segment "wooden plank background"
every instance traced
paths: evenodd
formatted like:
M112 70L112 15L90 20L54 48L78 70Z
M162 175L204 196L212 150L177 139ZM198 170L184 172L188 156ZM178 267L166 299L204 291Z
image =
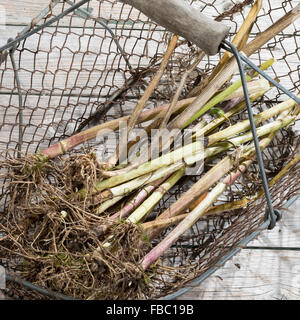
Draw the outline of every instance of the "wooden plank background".
M200 285L183 295L178 299L300 299L300 202L298 201L272 231L265 231L255 240ZM82 97L85 93L83 88L88 85L92 86L99 83L99 73L103 73L104 67L108 61L114 62L115 54L117 49L113 41L103 42L101 49L107 46L107 54L97 58L96 54L100 48L96 37L102 37L108 33L101 27L97 27L95 39L81 36L94 26L94 22L89 22L83 26L83 19L76 17L72 19L72 28L76 29L76 33L68 31L69 21L64 20L57 26L48 29L57 31L55 39L51 42L53 32L45 33L39 40L37 35L30 38L26 41L27 47L34 48L35 43L40 40L40 50L44 50L45 54L39 54L34 66L39 71L29 84L27 71L20 72L20 79L24 89L51 90L54 85L57 89L57 97L50 99L53 105L77 104L79 98L82 103L82 108L86 107L86 103L98 99L91 97ZM30 0L2 0L0 10L5 11L5 32L0 32L0 45L4 45L9 37L14 37L36 16L48 5L49 0L34 1ZM43 137L46 129L49 137L54 133L47 126L47 122L54 122L62 118L67 121L68 114L64 115L64 109L57 112L50 108L41 112L37 113L29 107L36 104L37 96L32 94L26 97L24 116L24 120L39 123L43 120L44 128L28 128L27 135L33 130L42 130L36 135ZM132 39L126 39L129 27L115 28L121 45L125 49L129 47L136 47L136 56L132 57L130 61L134 67L139 63L138 56L146 50L142 37L147 37L147 33L151 31L151 36L159 41L163 37L159 27L154 30L148 23L147 30L141 31L138 26L132 33ZM143 27L148 18L127 7L120 18L119 11L122 4L113 5L108 2L99 13L97 1L91 1L94 15L111 21L127 17L128 13L133 20L139 19ZM7 79L4 87L0 88L1 105L17 105L17 96L12 97L8 94L14 87L13 72L6 73ZM89 53L84 58L80 57L75 61L75 65L78 69L96 67L93 73L81 73L75 72L66 79L66 74L63 70L68 70L74 53L80 49L81 54L85 51ZM274 66L278 75L284 75L290 71L289 67L293 70L299 66L299 57L296 55L290 59L289 66L284 61L278 60ZM52 63L51 56L47 55L50 42L53 48L64 42L67 49L61 52L52 50L52 54L61 54L60 64ZM275 58L281 58L285 45L292 49L298 44L285 40L283 47L275 47L272 53ZM33 68L32 52L24 51L22 56L25 70ZM17 123L16 108L10 108L5 111L6 121L10 123ZM4 126L0 131L0 141L17 140L17 136L9 136ZM158 45L154 40L147 48L147 54L151 57L158 51ZM271 22L262 18L258 27L253 29L254 33L264 30ZM284 80L282 84L289 87L299 80L296 74L292 74L290 78ZM109 92L109 88L104 86L112 76L108 73L104 83L100 83L103 87L100 96L105 97ZM214 2L222 12L230 1L219 0ZM116 74L115 84L122 86L124 79L120 74ZM284 32L290 35L300 23L296 22L295 26L288 27ZM73 94L63 101L60 96L62 87L66 88L64 95ZM270 1L275 8L281 5L282 0ZM74 118L80 115L82 111L80 105L74 112ZM277 21L279 12L275 10L272 14L273 21ZM121 59L118 63L118 68L125 68L125 61ZM265 0L264 10L268 13L269 3ZM0 109L0 124L5 112ZM133 108L133 103L127 107L127 114ZM260 58L264 60L271 58L267 55ZM47 95L38 98L47 101ZM257 56L253 55L253 61L257 61ZM0 28L4 26L0 20ZM213 56L211 61L217 61ZM76 61L82 62L76 66Z

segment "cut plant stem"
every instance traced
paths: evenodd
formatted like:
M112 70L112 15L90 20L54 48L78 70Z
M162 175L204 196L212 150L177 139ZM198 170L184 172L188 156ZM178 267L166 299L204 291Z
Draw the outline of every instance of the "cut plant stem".
M134 223L137 223L141 221L155 206L162 198L180 179L184 174L185 172L185 168L183 167L176 172L165 182L155 191L128 217L127 221Z
M239 107L233 109L224 115L224 117L220 117L209 123L207 127L203 128L203 122L201 122L195 126L194 131L198 131L193 135L194 138L197 133L198 138L199 137L218 126L228 118L234 114L242 110L245 106L245 102L243 102L237 106ZM128 166L125 168L117 170L103 170L102 172L103 176L108 177L112 177L120 175L128 172L136 168L148 160L150 155L151 155L151 151L155 154L155 150L151 149L151 147L145 146L146 150L141 152L149 155L147 160L147 158L133 164ZM255 100L260 96L261 96L268 91L270 87L268 81L264 80L256 80L248 87L249 91L255 96L250 95L251 101ZM145 130L147 134L158 125L161 117L165 114L166 110L164 109L159 115L159 117L152 122ZM156 135L151 143L152 146L156 146L157 150L159 146L162 148L160 141L158 139L161 135ZM172 142L172 132L170 132L170 140L166 139L170 145ZM225 99L238 96L234 92ZM243 95L242 91L238 89L239 92L238 95ZM167 148L169 146L165 144L163 147ZM266 65L270 63L267 61ZM131 147L132 145L130 142L129 144ZM271 59L270 62L271 65Z
M142 97L138 102L129 120L126 132L121 135L120 140L119 146L113 156L109 160L107 165L110 168L114 167L118 161L119 158L124 158L124 148L127 154L127 148L128 136L129 134L136 124L139 116L149 99L151 95L159 83L162 77L171 57L176 46L178 41L178 35L174 35L171 39L169 45L158 70L154 77L145 91Z
M246 198L230 203L228 203L216 206L209 209L205 214L206 215L211 215L223 212L237 209L245 207L247 204L256 200L264 195L264 191L262 188L255 196L250 198ZM275 185L287 172L289 170L296 164L300 161L300 155L299 155L293 159L268 183L269 187L271 187ZM271 137L268 139L272 139ZM267 142L266 140L265 143Z
M231 173L210 192L203 199L196 207L165 239L145 256L141 264L142 268L146 269L166 250L176 241L177 241L181 234L183 233L201 217L208 208L225 190L229 186L233 184L249 166L255 160L255 149L253 145L246 147L244 154L245 157L252 157L251 159L246 161L241 165L239 165L236 171ZM264 149L271 141L281 127L275 126L267 138L263 139L260 143L261 149ZM278 120L283 126L296 117L289 117L288 121L286 115L287 117L289 111L284 111L278 118ZM103 246L107 248L110 248L112 244L113 235L111 235ZM149 235L150 240L153 235L153 228L151 233ZM139 219L143 217L138 214L137 218ZM133 222L138 222L135 218ZM145 209L141 212L145 213ZM223 166L219 166L221 169ZM283 121L284 118L286 121ZM226 157L230 159L230 157Z
M156 220L162 220L166 219L171 218L185 212L200 196L232 169L237 160L236 159L237 155L241 152L241 149L238 149L231 154L220 161L206 173L187 191L174 203L160 215L158 216ZM160 230L152 230L149 236L150 240L156 237L157 234L159 234Z
M198 123L193 130L196 131L193 136L201 137L204 133L207 133L209 128L211 130L215 128L219 124L223 122L235 113L243 109L245 105L244 101L238 108L234 109L223 116L219 118L207 125L207 127L203 128L203 122ZM264 79L260 79L249 83L248 89L251 95L250 97L252 101L256 100L260 96L267 92L270 88L268 81ZM156 150L154 146L153 151L150 146L144 153L150 155L152 150L156 155L158 149L168 148L173 141L173 131L166 133L170 139L165 139L166 143L162 146L160 139L160 135L158 134L154 137L154 141L150 144L156 146ZM211 107L218 103L218 100L231 98L230 99L238 97L239 95L243 96L244 94L241 88L237 90L238 92L233 91L230 95L226 97L222 94L229 89L226 89L220 93L221 98L217 99L212 102ZM146 161L141 161L125 169L114 172L113 170L109 176L114 176L122 173L127 172L137 167ZM273 64L274 60L273 58L263 64L261 67L263 69L267 68ZM249 79L257 74L253 73Z
M273 131L276 131L290 124L295 121L295 117L293 116L288 116L284 119L276 120L272 122L258 128L257 129L257 136L260 137L268 134ZM249 132L241 136L240 136L227 140L230 144L234 145L239 146L239 145L249 141L252 140L253 136L252 135L252 131L249 131Z
M246 99L243 97L237 97L239 98L234 98L231 100L223 107L222 108L223 111L226 112L230 111L232 108L244 100ZM251 100L251 95L250 98Z
M164 177L153 182L144 187L141 191L139 191L137 195L130 201L119 211L110 217L110 219L115 220L120 220L126 218L134 209L138 208L139 205L142 204L145 199L158 187L168 178L168 176L164 176Z
M244 120L236 124L214 134L208 136L208 146L209 146L217 142L223 141L241 132L248 130L250 127L250 120ZM291 109L296 105L296 101L292 99L288 99L288 100L281 103L254 116L254 120L256 125L257 125L267 120L284 111ZM300 97L300 95L297 96Z
M222 91L209 102L203 109L205 112L219 103L227 99L231 99L240 95L243 96L243 91L238 89L241 85L241 81L239 80L233 84L233 85ZM266 90L270 88L268 81L264 79L261 79L256 82L250 82L248 88L251 94L255 94L259 90ZM103 175L107 177L112 177L121 174L125 173L134 169L146 161L141 160L139 162L120 170L116 170L103 172ZM154 137L154 141L152 141L152 145L156 146L157 144L157 149L167 148L173 141L172 132L169 132L170 139L165 139L168 141L166 145L162 146L159 140L159 136L158 134ZM274 63L274 59L272 58L260 66L261 69L264 70L270 67ZM174 113L173 109L177 105L176 94L169 108L169 113ZM247 81L249 81L258 74L253 72L246 76ZM150 124L146 131L148 131L152 129L154 125L159 123L159 119L156 119L153 124ZM164 110L159 114L159 117L163 117L168 111ZM201 57L201 54L199 58L192 67L192 70L196 64ZM116 159L115 154L111 159ZM179 91L181 92L181 86L179 86ZM234 93L237 89L239 93ZM152 153L148 150L148 155ZM109 163L108 168L111 167ZM226 119L225 115L223 119ZM149 159L144 159L147 161Z
M191 211L201 202L202 202L207 195L207 192L204 192L198 199L189 206L188 210Z
M241 81L239 80L226 89L222 91L207 103L203 108L201 112L196 115L192 122L203 115L207 111L219 103L224 101L229 98L231 99L240 96L238 95L244 96L242 88L237 89L237 86L241 88ZM264 79L260 79L260 80L249 82L248 87L249 91L255 96L257 94L261 95L263 92L267 92L270 88L269 82ZM174 139L172 129L169 133L169 139L164 138L166 142L162 147L158 141L154 141L153 144L155 146L160 146L161 149L169 147L170 143L172 143ZM206 128L199 128L200 123L192 130L196 131L194 136L200 137L206 132ZM269 67L275 62L273 58L262 64L260 68L263 70ZM228 116L225 114L221 117L222 121L217 121L214 123L220 123L220 124L235 113L229 112ZM246 79L249 80L257 74L252 72L252 75L246 75Z
M113 225L118 221L119 221L125 218L134 210L140 205L141 205L146 198L159 186L168 178L168 176L164 176L164 177L153 182L147 185L134 196L134 198L129 201L117 212L111 216L109 217L108 222L104 225L97 228L97 232L101 234L102 235L106 233L112 225Z
M202 177L186 192L174 203L157 218L156 220L171 218L184 213L190 206L192 204L206 191L215 183L219 180L232 169L237 161L234 156L227 156L217 164L211 169ZM269 145L276 134L280 128L277 127L276 129L272 130L270 134L266 137L260 141L260 149L263 150ZM253 143L244 150L244 157L250 157L255 155L255 149ZM152 229L154 230L149 231L149 239L151 240L159 234L161 230L157 229L156 230ZM278 121L282 121L288 114L288 111L284 111L278 118ZM241 152L237 149L236 154L238 154Z
M147 174L115 187L106 190L94 199L95 203L99 202L104 201L96 210L95 214L100 214L106 210L111 206L116 203L129 193L144 185L152 182L172 173L184 167L184 162L178 162L166 167L163 167L153 172ZM113 199L105 200L110 197Z
M118 118L93 127L76 134L53 145L41 151L41 153L50 159L52 159L60 155L62 155L71 150L77 146L83 143L93 139L99 136L103 135L110 130L118 130L120 123L125 122L129 120L130 116L123 116L125 117ZM161 112L169 108L169 103L161 106L154 109L147 110L141 113L138 119L138 123L142 123L151 120L156 117L158 117ZM179 101L173 111L175 113L185 108L193 102L196 98L190 98Z
M152 231L153 229L155 230L164 229L178 223L179 222L186 218L188 214L182 214L177 216L163 219L156 219L152 221L141 224L143 231L147 232L147 233Z
M284 176L288 171L289 170L300 161L300 154L297 156L286 165L268 184L270 188L271 187L274 186L280 179L284 177ZM257 194L250 198L245 198L240 201L243 201L249 203L254 201L258 199L264 195L264 191L262 188Z
M238 50L242 50L242 49L246 44L255 21L262 7L262 0L257 0L252 7L242 25L236 34L232 42L238 49ZM216 69L215 74L219 73L218 72L226 63L229 60L230 56L228 52L225 52L218 65Z
M233 44L240 50L245 46L250 34L251 30L259 12L262 6L262 0L257 0L251 9L239 30L232 41ZM210 76L202 81L202 83L191 91L188 96L189 97L195 96L199 95L201 91L209 82L213 81L214 78L219 72L226 64L230 58L229 52L225 52L217 66L214 69Z
M169 142L162 147L167 148L173 141L174 137L172 135L172 129L178 128L183 129L199 118L209 110L232 94L238 89L240 88L242 84L241 80L238 80L230 86L217 94L203 106L197 113L192 115L193 111L189 111L193 105L199 103L198 99L201 97L195 99L195 101L186 109L179 115L181 116L176 118L169 124L168 128L170 131L169 135L169 139L164 139ZM270 67L274 63L274 59L271 58L260 66L261 70L264 70ZM245 75L247 81L249 81L258 74L252 71ZM182 115L185 120L187 116L185 112L190 113L191 117L184 123L181 117ZM270 86L264 82L264 90L268 90ZM180 126L178 126L177 119L180 123ZM218 91L215 87L214 93ZM223 119L229 119L224 116ZM198 132L198 137L200 134Z
M170 104L168 109L161 111L158 118L153 121L153 123L148 126L145 130L147 134L158 127L161 129L165 128L178 103L178 100L188 76L198 65L206 54L201 50L194 62L190 67L184 74L181 79L180 83L176 92ZM148 159L142 160L138 163L136 163L122 170L104 172L104 175L112 177L121 173L130 171L149 159L149 156ZM158 133L153 139L152 145L157 145L157 149L159 149L160 143L159 141L160 137ZM127 148L128 151L128 146L132 147L133 143L129 142ZM150 146L147 154L150 154ZM112 161L116 160L114 157Z
M184 126L185 122L189 120L190 116L196 113L201 106L207 102L215 93L231 76L237 69L236 63L232 57L220 75L219 73L214 82L210 84L209 88L197 98L192 97L179 102L178 110L186 107L197 100L197 105L187 109L189 109L189 116L185 113L181 119L176 118L171 127L180 127ZM129 119L129 116L114 120L86 130L79 133L71 137L59 142L52 146L40 152L49 158L54 158L59 155L61 155L79 145L96 137L99 131L103 129L110 129L114 130L118 129L120 121L125 121ZM253 40L246 45L243 50L246 56L250 56L252 54L279 33L300 17L300 4L293 9L266 30L262 32ZM160 113L162 108L168 108L170 104L164 106L143 112L138 119L138 123L144 122L152 119Z
M197 124L192 130L196 132L193 135L193 137L206 135L210 132L215 129L219 126L225 121L231 117L235 114L239 113L240 111L244 110L245 106L246 106L246 102L244 100L240 102L229 111L224 114L224 117L219 117L211 121L205 126L199 129ZM260 91L262 92L258 93L250 98L251 102L252 102L256 100L260 97L264 95L267 91Z
M143 163L148 161L150 157L144 158L146 157L142 158L140 156L138 162L135 158L135 160L132 164L131 162L132 157L137 150L136 149L138 143L142 143L144 139L150 135L151 134L151 130L157 128L157 127L161 121L160 117L157 117L153 122L144 129L142 136L138 137L135 141L130 141L127 146L128 154L128 161L127 160L125 161L130 163L129 166L128 164L125 168L119 169L115 168L114 170L108 170L106 169L101 172L104 177L111 177L118 176L118 175L126 173L136 168ZM142 153L141 149L139 153Z
M247 87L249 95L250 96L252 96L263 91L268 91L271 87L269 83L269 81L264 78L259 78L261 79L253 80L252 80L247 83ZM224 99L223 101L227 101L238 98L244 98L244 92L242 87L241 87L235 91Z
M260 33L250 42L241 50L248 56L252 54L274 37L281 32L295 21L300 17L300 4L298 4L298 5L278 20L269 27L269 28L264 31Z
M182 77L179 85L167 111L165 114L163 119L160 125L159 129L165 128L173 112L173 110L178 102L180 96L187 79L187 78L192 71L197 67L205 55L204 51L200 51L197 58L195 60L192 64L185 72Z
M177 149L176 150L164 155L149 162L143 164L137 168L129 172L116 176L110 178L99 182L95 184L95 188L94 193L96 193L108 188L110 188L123 183L130 180L158 169L164 166L167 166L173 163L180 161L186 157L196 153L197 151L202 150L202 142L197 141L197 142L192 143ZM79 192L85 197L85 189Z
M271 187L275 185L290 169L300 161L300 155L298 155L285 166L269 183L268 186ZM237 209L245 206L249 203L254 201L258 199L264 195L264 191L262 188L256 195L250 198L244 198L240 200L236 201L232 203L232 207L234 207ZM218 206L212 208L207 211L207 214L213 214L228 210L227 208L230 208L231 203L230 203Z
M154 230L161 229L166 229L166 228L178 223L183 220L187 217L189 213L184 213L186 214L181 214L173 217L162 219L156 219L152 221L144 223L140 226L148 233L151 232L154 228ZM214 206L207 209L203 215L207 216L209 215L213 215L225 212L232 211L246 207L249 202L248 199L241 199L243 200L238 200L236 201L223 204ZM198 205L206 197L207 193L205 193L203 197L197 204Z
M233 146L239 146L253 139L252 132L250 131L242 135L231 139L213 147L208 148L203 151L203 146L201 141L194 142L167 154L153 160L142 165L136 169L124 174L95 183L93 193L98 193L106 189L110 189L115 186L120 185L120 188L116 188L115 190L128 190L134 186L134 184L141 186L141 182L143 178L137 182L137 180L124 185L123 183L144 175L146 175L149 180L147 182L153 181L162 177L155 174L148 177L148 173L172 164L177 165L182 165L182 161L184 158L184 164L191 165L196 162L216 155L231 148ZM260 137L268 134L290 124L295 120L295 116L289 116L282 119L278 120L260 127L257 130L257 136ZM82 189L78 192L83 199L86 195L86 189ZM117 193L112 196L118 196L121 194ZM101 195L100 199L104 199ZM152 179L154 175L156 178Z
M185 168L183 167L176 172L165 182L155 191L151 194L151 196L144 201L126 220L128 222L134 223L134 224L138 223L147 216L147 215L155 206L162 198L180 179L184 174L185 172ZM108 240L104 242L103 247L107 248L111 247L113 238L114 238L112 234Z
M216 105L221 102L242 86L242 82L240 78L232 84L227 88L215 96L205 104L201 108L185 121L184 125L182 120L180 120L180 128L184 128L200 117L204 114L210 109ZM178 119L182 117L185 119L190 112L192 110L200 105L200 101L202 101L201 94L189 107L186 111L183 111ZM273 57L271 59L262 64L260 67L261 70L265 70L269 68L274 62ZM249 81L258 74L256 73L250 75L248 74L245 75L246 81ZM176 120L172 125L173 128L176 123ZM215 87L213 90L215 91Z
M111 207L120 201L124 196L116 196L112 198L107 200L104 202L99 206L97 208L94 213L94 214L99 215L104 212Z
M201 112L202 107L206 104L209 99L231 78L238 68L236 61L233 56L228 62L224 68L217 74L213 81L209 82L207 86L205 86L205 90L202 90L200 94L192 104L178 116L173 120L169 127L172 128L184 128L197 113ZM245 56L250 56L256 51L280 32L282 31L296 20L300 15L300 4L293 9L280 19L274 23L266 30L257 35L254 40L248 43L242 50Z

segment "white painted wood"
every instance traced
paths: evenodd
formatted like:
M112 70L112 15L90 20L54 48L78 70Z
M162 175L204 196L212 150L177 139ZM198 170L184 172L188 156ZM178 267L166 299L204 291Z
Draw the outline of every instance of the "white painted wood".
M9 25L26 25L46 7L50 2L50 0L41 0L37 1L27 0L16 0L12 1L8 0L3 0L1 4L5 9L6 13L6 23ZM134 21L137 17L142 21L146 21L149 19L142 14L139 14L137 10L136 10L115 0L111 0L107 1L101 5L101 12L99 9L99 2L96 0L91 0L89 6L89 7L93 8L93 15L109 20L120 19L126 19L129 15ZM201 9L204 8L205 13L213 17L229 9L232 5L232 3L238 1L208 0L208 4L213 3L217 10L216 10L211 6L204 6L203 1L199 1L198 4L195 0L194 7ZM266 14L270 9L269 1L272 5L272 8L282 8L282 0L274 0L270 1L264 0L262 9L260 15ZM285 10L275 10L272 13L272 22L276 21L282 14ZM262 28L271 22L263 19L259 21L261 29ZM242 15L238 13L234 15L235 20L242 19ZM245 16L250 9L250 5L244 9L243 15ZM80 17L72 23L81 25ZM290 11L291 7L288 3L285 8L286 11ZM121 17L120 15L120 8L123 8ZM294 1L295 7L299 1ZM253 29L255 34L258 30Z
M279 251L267 250L252 250L244 249L225 264L226 265L218 270L201 284L178 298L178 300L192 299L207 300L285 300L300 299L300 251L287 251L283 250Z
M284 215L282 219L273 230L266 230L260 233L258 237L246 246L252 249L243 249L212 275L203 282L178 298L180 300L190 299L209 300L232 300L236 299L247 300L269 300L267 299L290 300L295 299L300 301L300 200L299 198ZM298 247L298 251L293 250Z
M299 200L293 204L292 207L287 210L283 211L283 215L282 220L279 221L274 229L270 232L265 232L260 235L257 239L251 242L251 246L264 247L278 247L276 248L285 247L300 247L300 200Z
M30 90L50 92L62 95L62 88L65 94L89 94L92 88L96 89L96 94L103 96L107 95L112 85L119 89L124 83L124 71L126 67L125 61L117 51L116 43L107 34L106 30L97 30L94 35L91 30L75 29L71 35L62 29L58 29L57 33L53 35L54 28L49 28L49 32L32 36L26 40L25 49L21 54L21 61L19 75L23 90ZM163 32L153 32L151 36L153 40L146 44L147 31L134 31L129 34L129 30L122 30L119 36L120 45L125 48L125 52L132 54L129 60L134 69L138 66L148 67L149 63L149 57L153 57L156 53L163 54L165 46L159 43L163 36ZM299 77L297 72L292 72L288 78L286 74L293 70L297 70L298 62L296 54L289 56L289 66L282 58L284 54L283 49L279 47L271 53L276 60L273 69L281 79L281 84L288 88L292 87ZM3 73L3 88L0 88L0 92L8 92L14 88L14 74L9 58L6 65L8 69ZM264 61L272 57L269 51L263 49L259 56ZM0 45L7 41L6 33L0 33ZM292 43L288 48L288 53L294 53L296 44ZM258 57L255 53L251 58L254 63L259 64ZM218 57L209 58L210 63L217 63ZM198 67L203 67L207 62L206 58ZM10 27L16 34L19 27ZM19 62L19 56L17 52L15 59ZM270 69L269 74L274 77L274 73Z
M121 20L124 22L117 27L128 28L137 27L139 24L143 26L146 23L153 27L152 23L148 23L149 18L135 9L118 1L113 0L104 2L100 4L98 0L90 0L88 7L91 11L91 13L94 17L103 19L106 23L109 20L110 27L115 28L116 22ZM39 15L49 4L50 0L33 1L27 0L16 0L14 1L4 0L1 5L3 6L6 14L6 19L5 23L8 25L20 25L24 26L31 23L32 19ZM94 27L95 23L91 20L86 20L76 13L72 15L72 25L78 27ZM70 7L69 3L63 6L62 1L52 10L52 15L60 14L62 11ZM70 24L70 16L67 16L59 21L59 26L68 27ZM103 28L97 23L96 28ZM81 8L86 9L88 5L86 5ZM76 0L72 2L79 2Z

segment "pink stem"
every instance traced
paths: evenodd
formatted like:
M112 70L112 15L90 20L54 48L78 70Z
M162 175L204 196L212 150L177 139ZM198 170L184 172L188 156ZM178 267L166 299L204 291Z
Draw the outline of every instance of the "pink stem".
M103 226L98 229L99 234L100 233L106 233L111 226L118 220L126 218L131 212L144 202L144 201L149 195L151 193L162 183L170 176L166 176L153 182L150 184L144 187L131 201L127 202L123 208L111 216L109 217L109 221Z
M244 97L236 97L238 98L234 98L227 103L222 109L224 112L228 112L229 111L239 103L243 101L244 99Z
M105 129L117 130L121 121L128 121L131 116L124 116L124 117L117 119L95 126L84 131L80 132L53 145L41 151L41 153L51 159L63 154L74 148L79 145L92 139L96 138L96 137L100 130L107 130ZM141 123L152 119L158 115L163 111L168 110L170 104L165 104L161 106L150 110L146 110L139 115L137 123ZM195 100L195 98L189 98L181 100L177 103L174 109L174 113L187 106Z
M147 198L147 196L157 187L153 185L149 185L142 189L133 200L128 202L122 209L110 217L110 219L114 220L121 219L126 217L136 208Z

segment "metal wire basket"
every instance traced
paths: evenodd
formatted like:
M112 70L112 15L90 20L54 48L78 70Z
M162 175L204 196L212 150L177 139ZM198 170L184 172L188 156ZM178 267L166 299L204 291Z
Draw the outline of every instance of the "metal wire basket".
M137 10L116 1L109 0L89 1L82 7L81 1L53 0L49 4L18 37L22 40L12 47L0 52L0 142L1 160L18 157L19 152L26 154L35 153L93 125L129 115L156 71L171 35ZM265 217L265 199L259 199L245 208L201 218L198 223L160 258L160 272L156 275L151 294L142 298L175 298L187 288L190 281L197 283L206 277L239 250L242 245L268 227ZM264 163L270 180L283 172L271 188L272 201L277 209L281 209L299 190L300 167L297 162L284 172L280 171L299 153L299 133L295 126L282 130L268 149L264 151ZM274 56L276 62L268 73L293 93L298 93L299 83L299 30L294 22L250 57L258 65ZM197 48L182 38L169 62L166 72L147 104L147 109L152 109L164 103L168 103L176 91L182 74L186 69ZM230 38L234 36L244 19L253 1L195 1L189 1L199 10L231 26ZM15 295L26 298L66 298L68 294L62 291L62 295L53 293L57 288L47 287L47 280L39 278L27 278L31 283L15 278L13 263L16 259L12 252L0 258L0 263L6 266L11 275L8 279L8 286ZM250 38L264 30L295 7L295 0L275 1L265 0L263 9L254 24ZM220 202L241 199L245 194L260 190L261 186L257 165L253 163L244 178L235 184L235 192L230 192ZM182 93L183 98L203 79L208 76L222 56L205 57L189 78ZM157 214L161 213L197 180L197 177L187 177L169 191L154 210ZM285 95L274 88L255 104L256 110L263 110L285 99ZM5 189L8 179L2 177L3 185L0 190L1 216L7 214L10 198ZM69 152L76 154L98 144L95 139ZM0 235L0 246L3 253L5 233L2 228ZM245 119L245 114L239 114L234 121ZM45 291L34 285L46 287Z

